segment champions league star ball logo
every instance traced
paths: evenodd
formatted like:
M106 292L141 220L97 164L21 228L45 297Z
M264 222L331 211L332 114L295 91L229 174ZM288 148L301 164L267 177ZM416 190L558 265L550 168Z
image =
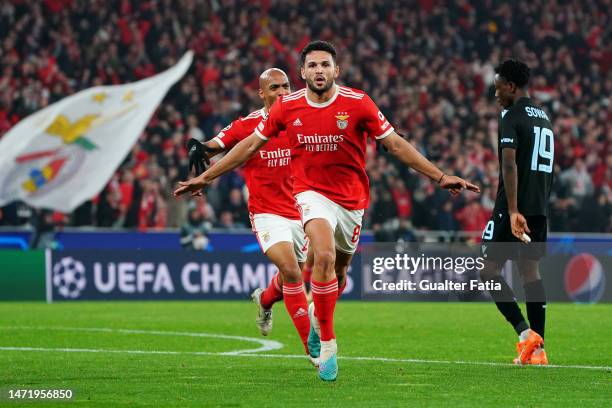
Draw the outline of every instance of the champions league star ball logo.
M575 256L570 260L565 269L565 289L567 294L574 302L581 303L597 303L602 296L605 288L605 278L603 268L599 260L592 255L587 253L582 253Z
M75 299L75 298L79 297L82 291L86 287L85 269L84 265L79 261L71 257L64 257L53 266L53 275L52 280L53 284L57 289L59 294L65 298Z

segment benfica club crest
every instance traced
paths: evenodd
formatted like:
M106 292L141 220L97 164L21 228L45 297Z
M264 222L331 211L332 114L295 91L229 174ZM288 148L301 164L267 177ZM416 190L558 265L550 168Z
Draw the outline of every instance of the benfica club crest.
M193 52L189 51L176 65L163 72L132 84L101 86L85 89L47 106L22 120L9 130L0 141L0 207L11 201L20 200L34 207L52 209L66 213L71 212L82 203L100 193L142 133L169 88L186 73L193 60Z
M18 156L15 160L18 165L24 164L30 168L27 179L20 186L31 195L52 187L53 181L57 185L71 178L81 166L84 161L85 157L78 147L87 151L97 149L96 145L84 135L94 126L98 115L92 114L84 115L72 123L66 116L59 114L45 131L49 135L61 138L65 147L28 153ZM37 160L49 158L47 162L41 165L35 164ZM64 177L58 177L59 173L64 173ZM22 172L21 167L17 167Z
M347 128L348 124L348 119L350 116L345 112L339 112L335 117L337 120L337 125L339 129L343 130Z

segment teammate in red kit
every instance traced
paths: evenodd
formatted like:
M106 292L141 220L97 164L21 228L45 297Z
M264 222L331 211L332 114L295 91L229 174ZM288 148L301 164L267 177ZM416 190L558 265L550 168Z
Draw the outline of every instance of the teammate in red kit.
M291 158L289 139L284 135L280 135L246 162L243 169L246 183L249 193L248 206L252 227L263 251L279 270L266 289L256 289L251 296L259 309L257 324L262 335L268 335L272 327L272 305L283 298L288 312L298 332L308 355L307 339L309 332L308 304L302 280L302 269L306 260L308 243L292 191L290 166ZM271 107L279 96L290 94L290 85L286 74L281 69L271 68L261 73L259 94L265 103L263 108L235 121L220 131L216 137L200 146L194 145L197 141L190 141L190 161L195 161L197 172L204 168L204 164L198 161L205 160L203 153L211 157L225 150L229 150L250 134L261 121L266 118ZM191 158L196 149L200 152L197 159ZM312 359L313 364L317 364L316 360Z
M456 176L447 175L426 159L409 143L395 133L394 129L367 94L361 91L337 85L335 81L339 74L335 48L328 42L316 41L303 48L301 55L301 76L308 83L306 88L281 98L274 104L267 118L259 124L252 135L242 141L221 161L201 175L186 182L180 182L175 194L198 190L209 184L216 178L247 160L268 142L280 136L282 131L286 131L291 143L293 188L314 256L314 263L311 286L317 321L311 320L311 327L320 326L320 356L319 375L322 380L331 381L337 378L337 347L333 321L336 299L346 283L346 273L359 240L364 210L369 205L369 181L365 170L366 140L368 136L380 141L386 149L402 162L435 181L454 195L465 189L479 192L478 187Z

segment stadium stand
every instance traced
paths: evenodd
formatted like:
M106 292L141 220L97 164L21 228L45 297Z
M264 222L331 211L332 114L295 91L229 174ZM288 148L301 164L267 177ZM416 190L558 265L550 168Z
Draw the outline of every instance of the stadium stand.
M182 81L172 89L134 148L102 193L70 214L53 214L52 221L59 225L149 229L179 228L187 219L189 202L173 200L170 193L177 181L188 177L185 145L188 138L209 139L232 120L262 106L257 93L257 77L266 67L275 66L288 71L294 90L304 86L298 67L299 50L312 38L332 41L340 52L341 83L367 91L394 126L442 168L480 183L483 193L479 196L467 195L454 199L424 178L406 170L372 144L368 165L373 199L365 220L380 240L411 236L411 229L481 231L495 200L498 170L496 149L498 108L492 96L493 66L511 55L525 60L532 69L530 92L554 119L556 140L556 182L550 204L550 227L552 231L612 232L612 69L611 25L608 1L592 0L491 2L487 1L338 1L334 2L199 0L128 1L17 0L0 5L0 137L22 118L74 92L95 85L124 83L144 78L171 66L189 48L196 52L194 64ZM195 205L209 225L230 229L249 225L244 203L246 191L239 170L217 181ZM0 209L0 225L18 225L28 221L31 212L19 202Z

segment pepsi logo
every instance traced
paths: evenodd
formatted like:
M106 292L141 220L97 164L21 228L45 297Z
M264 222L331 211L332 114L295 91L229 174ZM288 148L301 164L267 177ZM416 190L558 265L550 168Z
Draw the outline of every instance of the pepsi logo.
M566 292L570 299L578 303L597 303L602 296L605 288L605 277L603 267L597 258L588 253L582 253L573 257L566 266L564 275L565 287Z

